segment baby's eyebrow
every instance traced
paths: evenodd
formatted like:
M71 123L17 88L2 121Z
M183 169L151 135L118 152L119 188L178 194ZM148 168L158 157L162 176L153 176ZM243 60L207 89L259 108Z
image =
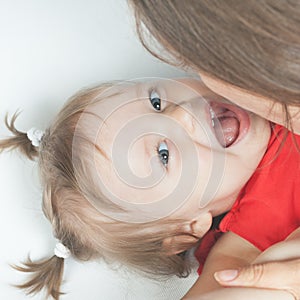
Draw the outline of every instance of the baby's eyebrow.
M143 84L141 83L136 83L137 86L135 95L136 97L136 99L138 99L142 98L143 90L142 91Z
M95 112L91 110L87 110L82 113L82 115L86 115L89 121L89 125L87 126L92 126L91 130L90 127L86 128L86 124L83 129L82 127L83 132L81 132L81 138L93 148L103 157L107 160L109 160L109 157L105 151L100 145L99 147L98 140L99 142L99 139L104 146L105 142L100 135L100 139L97 133L101 132L102 129L106 130L105 128L107 125L105 119L103 119L100 115ZM93 123L95 126L93 129ZM95 122L96 119L96 123L93 122ZM101 130L98 129L101 128ZM97 126L99 125L100 127Z
M105 140L101 135L100 138L97 136L97 140L94 144L94 146L98 153L108 161L110 161L110 158L108 154L104 149L104 148L99 145L99 141L101 145L105 145ZM106 128L104 128L108 126L107 125L105 121L98 116L101 119L102 125L101 124L102 129L100 130L109 130Z
M94 145L96 149L100 154L101 155L108 161L110 160L107 154L104 150L105 149L103 149L98 145L96 144Z

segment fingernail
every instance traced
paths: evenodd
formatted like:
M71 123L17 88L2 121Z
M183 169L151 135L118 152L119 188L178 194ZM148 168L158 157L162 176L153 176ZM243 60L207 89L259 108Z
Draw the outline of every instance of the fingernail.
M223 270L225 271L220 271L215 273L214 275L216 280L219 281L223 281L225 282L234 280L237 276L238 274L238 270Z

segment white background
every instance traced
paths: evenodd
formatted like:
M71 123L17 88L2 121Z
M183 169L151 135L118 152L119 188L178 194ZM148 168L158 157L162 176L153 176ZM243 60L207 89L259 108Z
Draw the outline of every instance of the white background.
M13 113L18 109L22 110L16 126L24 132L33 127L44 129L68 98L80 88L103 81L119 79L129 79L148 76L177 77L184 74L152 58L142 47L134 33L134 23L124 0L0 0L0 137L8 134L2 121L6 112ZM19 300L30 299L22 292L9 285L23 281L24 275L10 268L8 264L20 263L30 253L32 260L52 255L55 242L52 235L50 225L41 212L41 191L36 173L36 163L28 161L16 152L0 154L0 228L1 232L0 257L0 299ZM114 271L104 264L94 263L81 263L68 259L64 275L65 284L61 288L67 294L61 298L66 300L123 299L178 299L194 280L195 274L186 280L174 278L166 283L156 283L122 270ZM31 299L42 299L42 295L38 295Z

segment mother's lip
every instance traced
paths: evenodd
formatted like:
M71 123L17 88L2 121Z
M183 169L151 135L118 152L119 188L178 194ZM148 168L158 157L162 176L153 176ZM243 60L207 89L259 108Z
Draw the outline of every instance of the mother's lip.
M209 123L212 130L217 139L218 139L216 135L215 129L213 125L214 120L212 118L212 111L218 114L219 111L223 109L227 110L232 112L239 123L239 130L238 135L234 142L232 143L227 146L221 145L224 147L230 147L237 144L238 143L246 136L248 131L250 127L250 118L248 112L235 105L227 103L217 101L213 101L209 103L208 108L208 112L207 112L209 120Z

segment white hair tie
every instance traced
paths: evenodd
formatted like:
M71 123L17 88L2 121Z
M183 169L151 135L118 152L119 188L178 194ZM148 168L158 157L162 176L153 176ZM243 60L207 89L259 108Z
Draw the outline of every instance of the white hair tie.
M65 259L69 258L71 254L70 250L60 242L57 242L54 250L54 253L57 257Z
M40 130L35 128L31 128L31 129L27 131L27 136L29 140L30 140L32 145L36 147L39 147L41 141L44 134L44 132Z

